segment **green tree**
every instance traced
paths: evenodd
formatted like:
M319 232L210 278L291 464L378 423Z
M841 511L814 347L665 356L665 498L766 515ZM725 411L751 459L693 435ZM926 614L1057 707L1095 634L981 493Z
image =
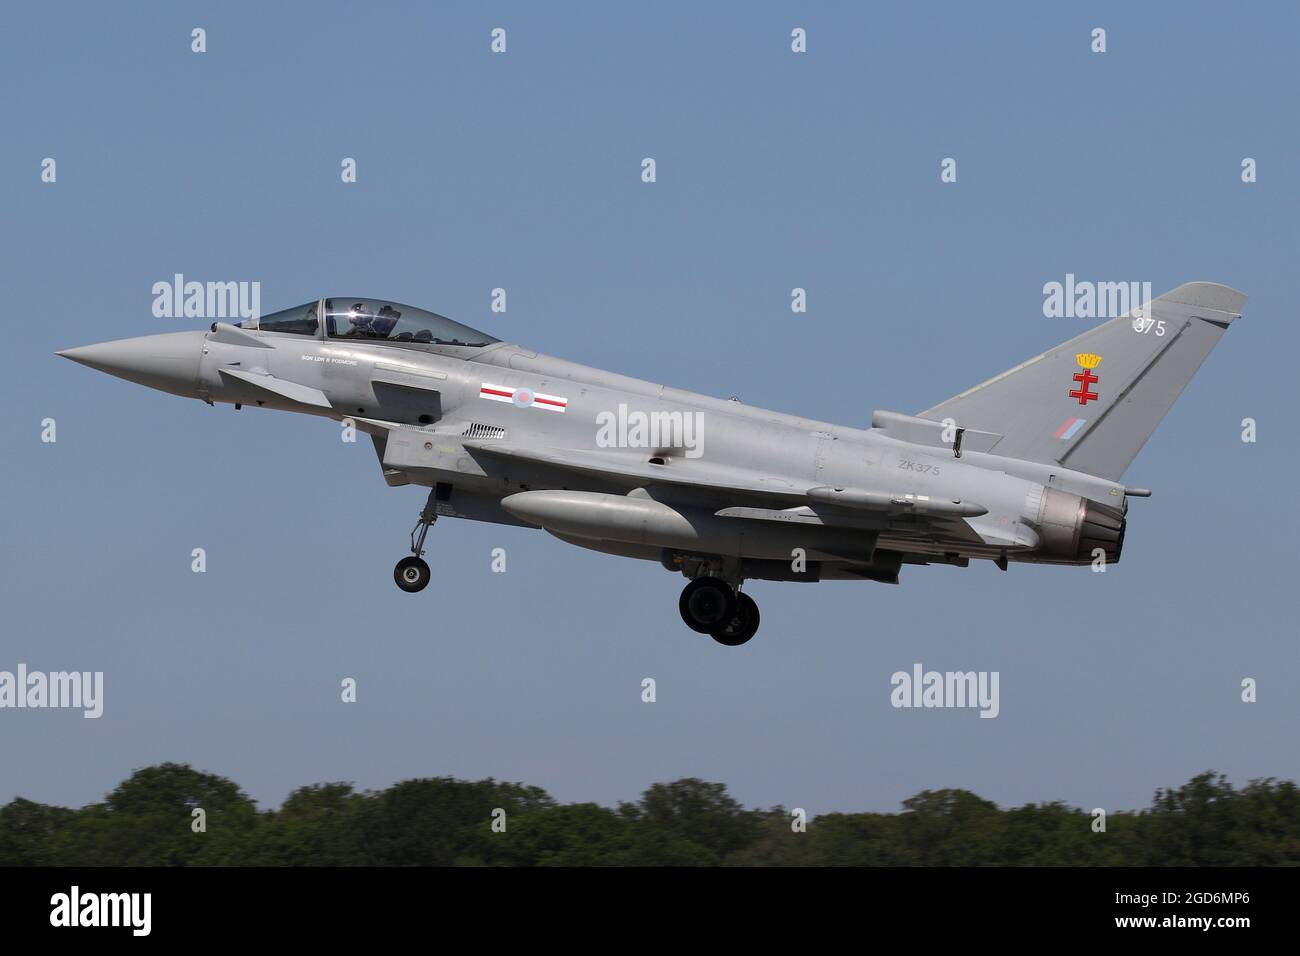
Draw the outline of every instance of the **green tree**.
M193 770L189 765L167 763L137 771L110 794L101 806L88 808L91 812L81 821L97 830L100 837L95 843L96 858L82 861L90 865L165 866L241 863L241 850L260 823L255 804L229 779ZM204 810L206 832L193 832L194 809Z
M1239 790L1210 770L1178 788L1157 790L1151 806L1139 813L1112 812L1104 834L1092 831L1092 813L1056 802L1003 809L964 790L925 791L905 801L901 813L832 813L808 821L807 833L794 833L785 809L745 810L721 785L692 778L650 786L638 801L609 809L591 803L560 806L541 789L488 779L471 783L446 777L403 781L382 791L359 793L348 783L319 784L296 789L277 811L261 813L231 780L171 762L135 772L103 800L74 811L17 798L0 809L0 865L283 865L705 866L710 865L949 866L1300 865L1300 791L1292 781L1256 780ZM193 833L193 810L206 812L206 833ZM506 811L506 831L492 830L493 811Z
M17 798L0 809L0 863L13 866L51 866L66 862L59 858L59 837L77 815L77 811L35 803L21 798Z
M667 784L655 784L645 791L640 801L635 805L623 804L620 811L635 824L639 845L657 847L657 852L671 855L664 862L669 865L718 864L728 854L749 846L760 835L763 817L761 813L746 810L726 792L726 785L706 782L695 778L686 778Z
M489 844L489 861L496 863L517 866L615 866L635 863L639 857L635 831L629 820L612 810L590 803L542 808L524 813L510 820L505 834L493 834Z
M257 865L322 866L365 865L369 860L360 824L365 814L367 802L376 799L355 793L351 783L329 783L298 788L288 797L279 811L266 815L255 846L250 847L246 862Z
M432 866L485 864L493 854L493 839L502 835L491 832L492 814L498 807L506 812L507 833L510 822L516 816L555 805L555 801L539 788L490 780L467 782L447 777L409 780L396 784L365 803L358 822L368 864L395 866L425 865Z
M903 802L904 811L900 819L902 836L915 864L929 866L967 866L987 864L996 853L996 834L999 812L995 804L964 790L945 789L938 791L925 791Z

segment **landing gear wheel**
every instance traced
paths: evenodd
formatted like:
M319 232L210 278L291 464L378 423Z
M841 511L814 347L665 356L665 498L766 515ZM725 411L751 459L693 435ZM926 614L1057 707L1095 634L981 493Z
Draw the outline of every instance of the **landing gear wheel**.
M715 628L709 632L711 637L720 644L732 647L743 645L753 637L759 628L760 616L756 603L747 594L739 593L736 597L736 611L726 624Z
M736 599L735 593L725 581L712 577L701 577L693 580L684 588L679 600L679 612L687 626L700 633L708 633L733 617L735 613Z
M427 586L431 579L431 572L429 566L422 558L414 556L407 556L398 562L394 570L394 578L397 585L400 589L409 593L419 592Z

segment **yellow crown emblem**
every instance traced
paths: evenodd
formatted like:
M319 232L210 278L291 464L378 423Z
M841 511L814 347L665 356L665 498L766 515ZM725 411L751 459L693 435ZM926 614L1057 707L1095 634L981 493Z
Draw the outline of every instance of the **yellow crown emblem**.
M1098 355L1090 353L1078 353L1076 356L1076 362L1081 367L1090 370L1094 368L1102 361L1102 357Z

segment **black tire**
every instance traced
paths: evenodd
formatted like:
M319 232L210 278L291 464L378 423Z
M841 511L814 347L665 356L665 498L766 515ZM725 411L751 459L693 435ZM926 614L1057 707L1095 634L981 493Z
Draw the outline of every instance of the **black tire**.
M741 646L749 641L757 632L760 622L760 615L756 603L747 594L741 593L736 596L736 612L724 626L714 628L709 632L711 637L720 644L731 647Z
M736 594L726 582L714 577L700 577L692 581L684 588L679 599L679 611L684 622L694 631L706 634L735 615Z
M415 556L408 556L398 562L394 570L394 579L398 587L405 592L414 593L421 591L428 585L431 579L431 572L429 567L423 559Z

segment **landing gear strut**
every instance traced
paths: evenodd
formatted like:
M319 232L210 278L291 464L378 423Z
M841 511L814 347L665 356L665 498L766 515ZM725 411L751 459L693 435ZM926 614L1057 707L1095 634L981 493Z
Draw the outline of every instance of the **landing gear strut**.
M692 630L710 635L715 641L726 646L739 646L750 640L758 630L760 616L756 603L748 596L736 590L725 580L710 575L694 578L684 589L679 600L679 611L683 620Z
M411 534L411 555L404 558L397 563L394 570L394 578L398 587L405 592L414 593L423 590L431 581L431 570L422 557L425 550L424 545L428 532L437 519L436 502L449 500L451 486L439 482L431 489L425 505Z

